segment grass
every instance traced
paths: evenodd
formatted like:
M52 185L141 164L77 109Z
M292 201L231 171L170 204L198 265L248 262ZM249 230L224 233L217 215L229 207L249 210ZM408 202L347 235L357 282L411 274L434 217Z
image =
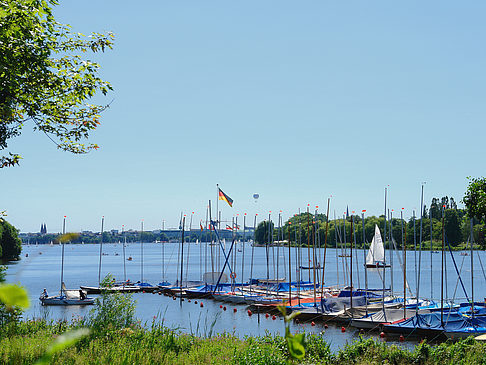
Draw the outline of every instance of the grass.
M135 326L119 329L108 329L104 332L94 332L74 345L54 355L49 362L53 364L191 364L284 364L293 363L290 359L284 337L271 335L241 339L226 334L207 337L200 337L164 327L162 323L155 323L149 328ZM447 342L436 346L423 343L415 347L415 351L409 351L400 347L369 339L359 339L336 353L332 353L327 343L319 335L307 335L306 340L306 355L302 362L306 364L330 364L334 363L359 364L486 364L486 345L470 338L456 343ZM2 332L0 336L0 364L33 364L44 354L50 345L60 334L78 327L80 323L50 322L42 320L17 323L15 333Z

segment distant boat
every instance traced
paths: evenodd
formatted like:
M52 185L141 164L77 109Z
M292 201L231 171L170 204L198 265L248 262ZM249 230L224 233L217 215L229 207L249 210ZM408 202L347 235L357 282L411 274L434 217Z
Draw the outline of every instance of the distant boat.
M366 259L366 268L383 268L390 267L390 265L386 265L385 260L385 252L383 242L379 228L375 223L375 233L370 246Z
M130 255L127 259L127 261L132 261L133 260L131 256Z

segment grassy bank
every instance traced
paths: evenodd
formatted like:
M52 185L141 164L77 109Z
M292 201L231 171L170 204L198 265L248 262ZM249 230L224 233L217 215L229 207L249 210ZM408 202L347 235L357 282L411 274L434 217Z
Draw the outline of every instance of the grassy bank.
M243 340L227 335L222 335L205 338L181 333L165 327L161 324L153 324L151 328L146 329L135 326L119 329L104 328L102 332L91 328L91 333L72 346L57 353L48 361L53 364L135 364L286 364L290 359L285 339L279 336L249 337ZM470 339L455 343L444 343L435 347L424 343L417 346L414 351L409 351L393 345L390 346L377 341L360 339L335 353L331 352L329 347L319 335L307 335L305 345L306 349L305 358L299 363L317 363L328 364L332 363L377 364L389 363L394 364L434 364L438 363L461 364L473 364L486 363L486 345ZM80 323L69 324L61 322L54 323L42 320L15 323L4 329L0 341L0 362L4 364L31 364L40 359L56 338L61 334L79 327Z

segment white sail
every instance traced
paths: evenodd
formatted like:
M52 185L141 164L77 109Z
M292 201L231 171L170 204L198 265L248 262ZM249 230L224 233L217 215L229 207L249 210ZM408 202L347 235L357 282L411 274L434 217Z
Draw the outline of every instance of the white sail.
M377 225L375 223L375 233L370 246L366 259L366 265L375 265L379 263L383 264L385 260L385 254L384 247L380 231Z

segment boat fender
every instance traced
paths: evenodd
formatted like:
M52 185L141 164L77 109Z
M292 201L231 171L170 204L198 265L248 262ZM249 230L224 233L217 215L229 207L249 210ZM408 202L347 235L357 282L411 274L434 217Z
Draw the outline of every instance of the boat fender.
M248 316L252 316L252 311L250 310L247 311L248 315Z

